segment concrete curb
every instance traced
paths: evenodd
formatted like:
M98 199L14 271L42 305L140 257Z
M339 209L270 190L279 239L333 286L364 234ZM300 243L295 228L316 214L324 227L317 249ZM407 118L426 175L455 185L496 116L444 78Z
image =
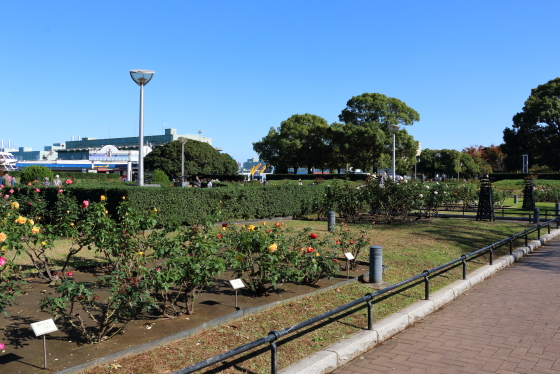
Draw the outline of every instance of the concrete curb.
M493 265L486 265L468 274L466 280L458 280L439 290L430 294L430 300L420 300L409 306L380 320L373 325L373 330L365 330L354 334L347 339L341 340L310 356L279 371L282 374L316 374L329 373L371 349L376 345L411 326L416 322L437 310L477 284L483 281L556 237L560 235L560 229L555 229L549 234L541 235L541 238L530 242L507 255L493 261Z

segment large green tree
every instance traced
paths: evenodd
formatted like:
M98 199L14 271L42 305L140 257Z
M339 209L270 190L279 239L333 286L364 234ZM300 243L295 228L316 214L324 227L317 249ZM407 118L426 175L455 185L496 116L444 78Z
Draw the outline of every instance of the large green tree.
M366 93L351 98L339 116L339 120L344 123L344 136L336 139L347 146L348 162L355 167L366 170L389 167L388 163L392 156L392 135L389 131L389 125L395 125L404 126L411 125L420 120L420 115L413 109L409 107L401 100L377 93ZM403 173L408 172L414 166L418 143L403 129L398 131L395 137L396 157L396 167L398 172Z
M222 154L207 143L189 139L184 145L185 177L192 177L196 175L236 175L238 170L238 164L227 154ZM173 141L156 148L146 156L144 160L146 169L150 170L159 169L166 173L169 177L180 177L181 173L182 151L182 144L178 141Z
M321 168L326 166L328 162L327 157L329 125L326 120L318 116L310 114L297 114L280 123L282 124L277 129L271 128L267 136L260 141L253 143L253 149L258 153L261 160L270 164L276 166L278 172L286 172L290 167L296 170L300 167L306 167L311 174L314 167Z
M531 90L531 94L524 104L522 111L513 116L513 126L504 130L504 143L501 147L503 152L507 155L505 162L508 170L516 170L521 168L521 154L529 154L529 163L549 167L556 171L560 169L560 131L560 78L556 78Z

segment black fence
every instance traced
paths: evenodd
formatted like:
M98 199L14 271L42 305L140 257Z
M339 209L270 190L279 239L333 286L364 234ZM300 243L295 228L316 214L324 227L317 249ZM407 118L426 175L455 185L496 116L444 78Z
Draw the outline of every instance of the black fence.
M532 227L524 231L460 257L454 260L429 270L425 270L421 273L388 287L366 295L361 298L315 317L280 331L272 331L266 336L180 370L171 374L184 374L193 373L232 357L239 355L265 344L269 344L271 351L271 373L276 374L278 370L278 351L277 342L280 338L294 333L323 320L361 305L367 304L368 330L373 330L373 299L379 299L381 295L392 292L382 298L390 297L401 291L424 282L424 296L426 301L430 299L430 278L443 274L457 267L462 266L462 279L466 279L467 273L467 261L474 259L489 253L489 264L493 265L493 251L503 246L509 246L509 253L512 254L514 240L524 238L525 246L528 246L529 234L536 232L539 240L543 227L549 234L552 223L559 229L560 217L556 218ZM358 308L349 313L357 312Z

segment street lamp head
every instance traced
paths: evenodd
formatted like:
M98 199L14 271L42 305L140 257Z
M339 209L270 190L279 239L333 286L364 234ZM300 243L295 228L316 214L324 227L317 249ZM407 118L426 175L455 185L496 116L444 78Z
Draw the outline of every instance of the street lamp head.
M388 128L391 133L396 133L400 128L400 126L395 124L392 124L388 125Z
M185 144L187 142L188 138L186 137L180 137L177 139L180 143Z
M149 82L152 78L155 72L152 70L130 70L130 73L131 77L134 81L134 82L140 86L144 86L149 83Z

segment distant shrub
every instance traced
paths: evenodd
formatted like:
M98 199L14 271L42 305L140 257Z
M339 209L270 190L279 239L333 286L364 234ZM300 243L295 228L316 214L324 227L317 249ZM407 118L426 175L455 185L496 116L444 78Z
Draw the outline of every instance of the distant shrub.
M151 182L154 183L165 183L170 182L170 181L167 175L162 170L158 169L157 168L154 172Z
M54 175L52 171L47 167L43 166L32 165L24 168L21 172L21 180L20 178L21 183L28 183L32 182L36 180L43 181L46 176L52 181Z

